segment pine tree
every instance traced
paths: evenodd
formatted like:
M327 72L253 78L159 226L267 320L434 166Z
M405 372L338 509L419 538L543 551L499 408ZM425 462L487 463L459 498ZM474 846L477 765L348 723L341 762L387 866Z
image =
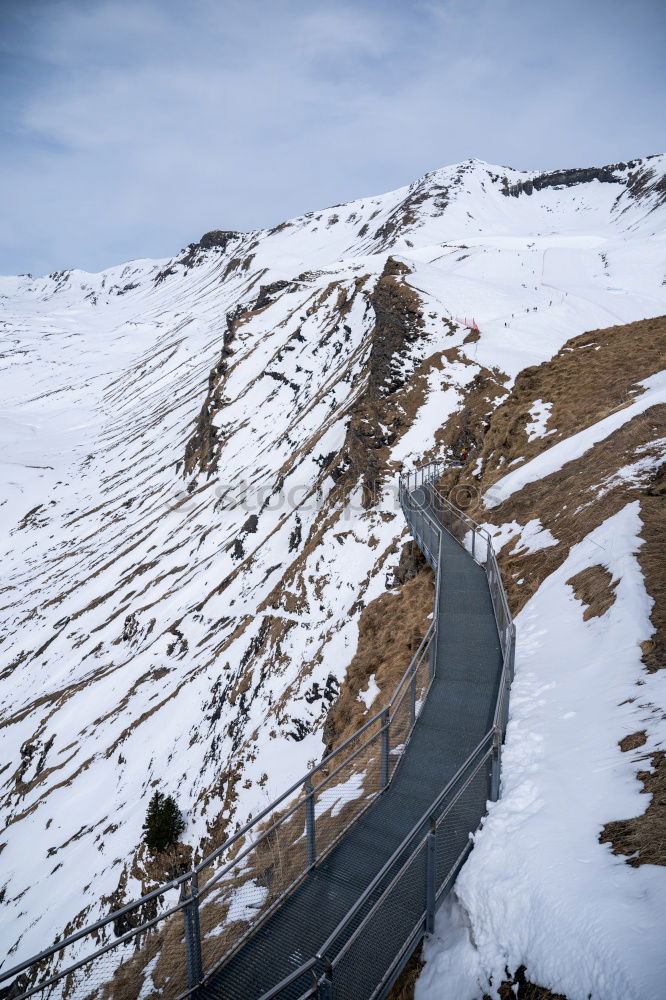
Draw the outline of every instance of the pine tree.
M184 821L176 803L172 796L166 796L161 792L155 791L149 803L146 818L143 826L144 840L149 850L154 854L160 853L176 843L185 826Z

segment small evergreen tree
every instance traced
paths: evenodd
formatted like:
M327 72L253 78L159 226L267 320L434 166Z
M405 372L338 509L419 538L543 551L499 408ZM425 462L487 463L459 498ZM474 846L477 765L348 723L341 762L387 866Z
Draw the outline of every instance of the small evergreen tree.
M154 854L160 853L175 844L185 827L184 821L176 803L172 796L155 791L149 803L145 822L143 826L144 840L149 850Z

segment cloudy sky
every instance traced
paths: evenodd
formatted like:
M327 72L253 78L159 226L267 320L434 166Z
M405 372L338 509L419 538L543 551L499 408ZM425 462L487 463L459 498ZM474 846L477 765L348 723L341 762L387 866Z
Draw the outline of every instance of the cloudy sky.
M395 188L434 168L473 156L526 169L613 162L664 150L664 37L666 5L654 0L328 0L0 0L0 273L41 273L73 265L93 271L133 257L166 257L211 228L259 229L308 210Z

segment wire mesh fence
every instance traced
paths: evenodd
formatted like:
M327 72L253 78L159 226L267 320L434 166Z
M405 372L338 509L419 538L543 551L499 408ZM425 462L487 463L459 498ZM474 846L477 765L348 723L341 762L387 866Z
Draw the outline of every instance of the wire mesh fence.
M353 997L373 998L384 996L423 933L433 930L437 902L448 890L471 845L470 837L484 815L491 788L493 746L492 733L485 737L417 824L321 949L320 956L334 956L324 961L317 988L308 994L327 1000L348 1000ZM278 990L264 996L263 1000L284 995Z
M3 1000L32 996L52 1000L112 1000L138 996L148 988L165 996L178 997L187 992L187 963L184 959L185 917L188 904L182 888L183 884L171 886L166 892L156 892L116 912L112 918L97 925L94 931L86 930L82 936L75 935L64 941L52 952L20 972L3 992Z
M372 726L370 736L363 734L349 756L337 766L317 776L321 778L313 788L313 817L312 821L314 843L313 858L317 861L321 860L341 838L347 830L372 803L383 789L385 785L382 764L382 746L384 735L383 720L381 715Z
M212 977L329 852L389 785L404 753L431 686L435 670L438 628L436 615L387 706L193 870L81 930L13 969L0 970L0 995L7 1000L38 996L48 1000L137 1000L157 994L164 1000L184 1000ZM482 745L467 759L450 788L401 848L372 890L349 911L335 943L335 959L329 962L313 956L295 972L284 992L275 987L264 999L281 996L370 997L386 985L417 938L431 927L436 897L445 891L469 845L469 836L484 815L487 799L497 796L501 748L508 708L508 691L512 676L515 633L489 535L435 489L443 467L433 464L400 480L400 498L410 530L436 573L435 608L439 607L441 531L447 531L485 568L502 647L504 662L493 727ZM368 947L374 947L372 963L368 961Z
M388 881L369 911L340 950L333 961L329 976L332 984L332 998L346 1000L351 997L373 997L391 965L398 961L403 950L424 918L426 898L427 841L421 840L406 861Z

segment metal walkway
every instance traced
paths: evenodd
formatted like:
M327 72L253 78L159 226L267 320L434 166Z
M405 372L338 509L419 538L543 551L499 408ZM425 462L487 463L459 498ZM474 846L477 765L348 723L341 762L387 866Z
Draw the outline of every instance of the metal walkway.
M504 660L486 573L446 530L441 535L441 563L437 613L439 634L436 652L436 668L432 687L401 763L391 783L371 809L350 829L340 844L307 877L275 913L201 992L205 1000L258 1000L320 950L327 939L485 735L492 728ZM449 846L452 859L460 857L477 822L475 806L484 812L490 777L487 768L480 788L481 802L470 803L471 826L461 816ZM387 950L393 947L391 928L378 926L373 935L362 937L368 967L376 954L380 965L386 965ZM341 949L392 877L390 870L376 887L351 927L336 942ZM285 1000L301 998L314 985L310 970L277 993ZM348 989L333 990L333 995L358 1000L372 995L372 970L368 969L368 992L357 979ZM413 494L415 501L437 516L427 485L420 486ZM426 515L416 511L413 516L423 519ZM424 835L420 828L414 840Z
M471 847L471 835L485 814L488 800L497 798L516 634L489 535L436 490L443 467L435 463L400 479L400 502L411 532L437 576L433 622L388 703L314 768L188 872L109 913L12 968L0 968L0 992L14 1000L137 1000L154 986L164 1000L380 1000L385 997L420 940L433 929L436 907L449 890Z

